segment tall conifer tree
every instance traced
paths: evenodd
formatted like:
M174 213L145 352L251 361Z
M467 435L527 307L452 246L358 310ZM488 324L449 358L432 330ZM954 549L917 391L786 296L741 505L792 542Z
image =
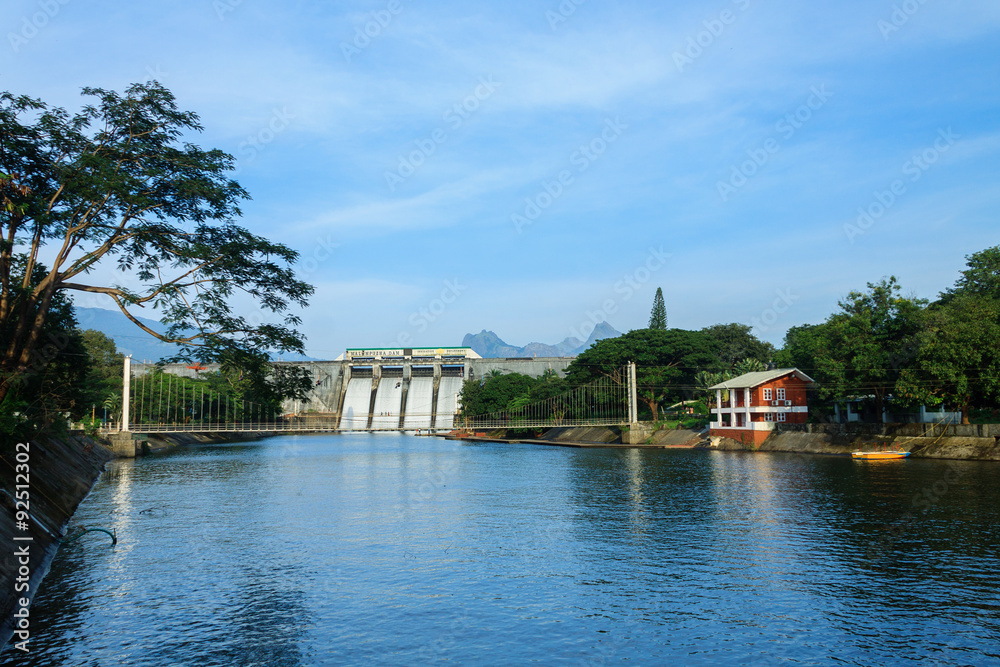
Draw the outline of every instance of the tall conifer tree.
M662 288L658 287L655 296L648 327L650 329L667 330L667 318L663 296L662 292Z

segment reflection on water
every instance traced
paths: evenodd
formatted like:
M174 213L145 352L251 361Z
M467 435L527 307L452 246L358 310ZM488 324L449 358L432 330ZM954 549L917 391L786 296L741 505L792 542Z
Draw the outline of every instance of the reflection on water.
M458 443L399 435L285 437L251 443L185 448L163 456L113 463L73 521L118 530L118 547L91 536L62 547L32 609L32 654L3 657L23 665L277 665L567 662L577 665L676 660L688 664L806 662L983 664L1000 660L1000 465L919 460L861 465L845 458L669 450L569 449Z

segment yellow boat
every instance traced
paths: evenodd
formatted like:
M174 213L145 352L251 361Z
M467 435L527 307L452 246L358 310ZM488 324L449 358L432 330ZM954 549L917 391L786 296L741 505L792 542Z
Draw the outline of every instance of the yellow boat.
M885 451L867 452L857 451L851 453L852 459L867 460L887 460L902 459L910 456L910 452L904 451Z

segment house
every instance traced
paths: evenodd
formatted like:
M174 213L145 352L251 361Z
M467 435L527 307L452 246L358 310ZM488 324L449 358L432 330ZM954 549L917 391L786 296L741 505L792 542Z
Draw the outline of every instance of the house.
M882 416L877 415L873 407L874 395L860 397L852 396L834 402L834 409L833 422L838 423L874 422L891 423L961 423L962 415L961 411L946 411L943 403L930 408L925 405L920 405L917 413L892 411L890 405L884 406Z
M727 437L757 447L773 432L776 423L805 423L808 415L807 390L815 387L816 383L807 375L795 368L787 368L748 373L715 385L708 389L716 391L716 407L712 408L713 420L710 426L710 435Z

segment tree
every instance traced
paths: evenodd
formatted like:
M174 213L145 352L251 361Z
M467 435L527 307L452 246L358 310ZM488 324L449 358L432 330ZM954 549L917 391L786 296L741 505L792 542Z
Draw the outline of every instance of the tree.
M968 268L962 272L954 287L947 290L941 295L942 301L946 303L957 296L973 296L994 299L1000 299L1000 246L995 246L966 256Z
M898 393L912 403L935 404L943 401L961 409L963 423L969 423L971 408L995 406L1000 398L1000 352L996 343L1000 340L1000 245L966 256L967 268L953 287L943 292L939 301L927 308L926 325L919 335L917 363L904 371L897 386Z
M824 383L825 379L820 372L818 358L825 354L830 347L827 324L811 325L793 326L785 333L783 349L776 351L774 359L778 367L785 368L798 368L809 375L820 384Z
M732 377L737 377L746 374L756 372L761 372L767 370L767 365L755 358L750 357L739 361L734 366L732 372Z
M704 395L706 398L706 403L710 414L712 408L715 403L716 396L715 391L710 388L731 378L730 374L726 372L699 371L694 377L694 396ZM723 402L728 401L728 390L723 390L721 394Z
M65 426L65 415L78 420L83 414L85 404L80 400L88 367L86 350L79 333L72 305L66 295L60 293L52 296L48 316L42 324L39 334L40 343L36 346L17 382L0 400L0 433L8 437L0 440L28 439L43 431L60 430ZM29 287L38 283L46 273L46 267L36 263L28 280ZM0 322L0 341L8 341L12 335L12 322ZM12 260L16 271L24 271L23 258L17 257Z
M642 329L632 331L619 337L600 340L576 358L567 369L566 382L573 386L586 384L600 377L608 377L620 383L625 383L623 368L630 361L637 364L637 388L653 415L663 400L673 402L691 397L694 387L694 377L697 372L716 363L719 348L712 339L703 333L676 329L661 330Z
M460 399L463 417L473 418L511 409L512 406L521 407L530 401L519 400L528 398L532 390L541 380L518 373L504 374L497 372L490 374L481 381L470 379L463 384Z
M131 85L123 95L91 87L82 92L95 100L76 115L29 97L0 93L0 330L5 333L0 354L0 404L31 372L33 356L45 345L46 322L59 298L72 291L104 295L148 335L183 346L176 359L249 365L258 382L271 382L270 352L303 351L301 335L293 328L301 322L289 308L306 305L312 287L296 278L292 268L298 254L284 245L257 236L233 222L242 214L238 203L250 197L227 173L235 166L233 157L218 150L204 150L181 137L202 129L196 114L178 110L174 96L157 82ZM127 285L95 284L86 277L100 265L135 274ZM148 305L159 309L169 330L162 335L144 326L133 312ZM239 291L259 305L259 314L249 318L235 313L232 305ZM51 267L34 281L42 254L51 259Z
M650 329L663 330L667 330L667 316L661 287L657 287L648 327Z
M932 405L944 402L959 407L962 413L962 423L969 424L971 408L995 405L1000 396L1000 354L996 344L1000 339L1000 300L979 298L971 295L960 295L949 300L946 305L928 308L926 327L920 332L916 364L903 370L896 386L897 392L907 403Z
M915 366L919 344L918 335L923 324L923 310L927 300L900 297L901 288L894 275L877 283L867 283L867 292L852 292L839 304L841 311L830 316L826 322L825 331L829 345L816 361L826 380L821 390L822 395L838 399L853 395L874 396L876 415L882 416L886 397L892 392L904 369Z
M87 371L80 400L84 407L91 406L103 406L112 395L116 395L120 406L123 383L123 367L124 355L117 350L114 340L102 332L90 328L81 332L81 339L87 354Z
M731 369L736 362L748 358L753 358L765 363L770 361L774 354L774 347L769 343L761 341L751 333L752 326L736 323L718 324L704 328L700 331L716 342L719 350L716 365L721 369Z

